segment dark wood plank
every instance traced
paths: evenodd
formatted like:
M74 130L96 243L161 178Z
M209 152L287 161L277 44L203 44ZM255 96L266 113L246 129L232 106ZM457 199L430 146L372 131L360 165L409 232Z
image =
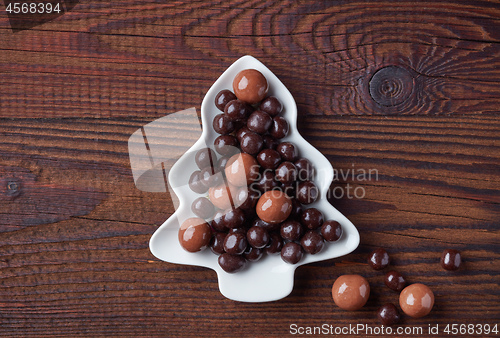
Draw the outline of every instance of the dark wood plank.
M436 294L436 305L429 317L403 320L403 326L427 328L429 324L443 327L449 323L498 323L500 308L499 278L500 160L500 91L500 8L497 1L394 2L296 1L186 1L166 2L125 0L108 2L82 1L70 13L34 29L12 33L2 7L0 19L0 335L5 336L276 336L288 335L291 323L305 326L362 324L379 325L374 312L383 302L397 302L397 295L383 285L383 273L371 270L365 262L370 251L382 245L391 253L392 265L412 282L427 283ZM248 304L229 301L219 294L216 275L212 270L160 262L149 253L148 240L157 227L174 212L169 194L140 192L134 185L127 150L127 139L138 128L171 112L199 105L209 87L230 64L245 53L256 56L272 70L293 93L299 108L299 131L331 161L339 176L331 185L331 203L350 218L361 232L361 245L352 255L297 268L294 291L285 299L265 304ZM330 291L336 276L355 273L368 277L373 292L366 307L356 312L341 312L331 300ZM453 274L440 268L439 256L443 248L461 249L466 266ZM347 190L363 193L363 199L347 197ZM368 180L358 178L360 170L373 171Z

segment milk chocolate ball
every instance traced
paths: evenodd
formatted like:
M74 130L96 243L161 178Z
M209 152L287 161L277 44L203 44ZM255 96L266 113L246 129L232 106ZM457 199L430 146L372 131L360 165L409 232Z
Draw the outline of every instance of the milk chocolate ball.
M417 283L408 286L401 291L399 300L400 306L404 313L411 317L415 318L419 318L427 315L431 310L434 304L434 295L431 289L423 284Z
M211 230L209 225L201 218L193 217L185 220L180 227L178 234L179 241L181 245L186 251L191 252L195 252L200 251L204 249L209 245L211 237Z
M263 100L266 96L268 92L269 86L267 81L263 74L257 70L253 69L247 69L243 70L237 74L233 81L233 90L237 98L243 101L251 104L255 104Z
M334 283L332 289L332 296L334 301L337 306L345 310L353 311L359 309L365 305L368 299L370 292L370 287L368 281L363 277L359 275L341 275Z
M225 184L220 185L215 187L211 187L209 190L209 198L213 205L219 209L224 210L232 208L232 199L229 186Z
M240 153L232 156L229 160L226 166L225 171L226 177L229 183L235 186L243 186L251 183L258 177L259 173L259 166L257 162L254 157L248 154L244 153Z
M292 200L286 194L279 190L271 190L266 192L262 195L257 203L256 211L259 218L264 221L273 224L281 223L285 221L289 216L292 210Z

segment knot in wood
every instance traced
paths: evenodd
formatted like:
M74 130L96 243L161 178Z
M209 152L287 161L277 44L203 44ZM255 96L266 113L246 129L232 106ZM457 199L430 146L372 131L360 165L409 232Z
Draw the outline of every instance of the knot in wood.
M376 71L373 75L369 83L369 91L372 98L375 101L379 104L385 106L394 106L402 103L409 98L413 91L414 83L414 79L408 70L398 66L387 66Z
M20 180L16 178L8 178L2 180L2 190L5 196L10 199L13 199L20 195L22 188Z

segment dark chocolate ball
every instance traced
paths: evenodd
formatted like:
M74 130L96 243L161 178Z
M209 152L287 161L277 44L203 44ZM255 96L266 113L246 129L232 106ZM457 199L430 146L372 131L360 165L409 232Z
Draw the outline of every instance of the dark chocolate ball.
M314 230L322 226L322 225L324 221L323 214L318 209L314 208L309 208L305 210L304 210L301 217L301 223L309 229Z
M297 172L296 168L293 163L286 161L280 164L276 169L276 173L275 174L276 180L284 184L288 184L292 183L296 180L297 176Z
M278 116L273 118L273 121L270 130L270 135L275 138L277 139L281 139L288 135L289 129L289 125L285 118L281 117L282 116Z
M216 132L220 134L228 134L234 131L235 127L235 125L232 120L231 120L224 114L219 114L214 117L213 122L213 127Z
M197 170L198 171L193 172L190 177L188 183L189 186L192 191L197 193L200 194L206 193L208 191L208 187L203 184L202 182L201 171Z
M292 162L296 160L298 156L298 151L294 144L293 144L289 142L284 142L279 144L276 148L276 149L284 161L288 161Z
M240 100L232 100L225 106L224 113L229 119L233 121L242 120L246 119L250 114L252 110L250 106L246 103Z
M277 151L270 149L265 149L260 152L259 152L257 156L257 160L262 167L266 169L276 169L281 162L281 157Z
M281 236L277 233L270 233L270 239L268 244L265 248L265 252L269 254L273 254L280 253L283 247L283 241Z
M234 136L230 135L221 135L215 139L214 144L215 149L219 154L224 155L231 155L237 152L238 150L238 141Z
M323 249L324 245L324 240L322 236L318 233L314 231L310 230L309 231L304 234L304 235L301 239L301 245L305 252L306 252L313 255L318 253Z
M390 303L387 303L378 309L377 314L380 322L385 326L391 326L398 323L400 320L400 315L398 310L394 304Z
M262 138L259 134L252 132L247 132L249 133L245 133L245 135L241 137L240 142L240 146L242 151L251 155L255 155L260 152L263 147L263 142Z
M233 273L243 270L246 265L246 259L241 255L233 255L228 253L224 253L219 256L218 261L219 264L224 271L229 273Z
M337 241L341 236L343 231L341 225L336 221L330 220L324 221L321 227L321 233L324 239L329 242Z
M310 181L306 181L299 184L296 192L296 197L299 202L306 205L312 203L316 201L319 195L319 193L318 189L315 184Z
M281 250L281 256L284 261L291 264L295 264L297 263L302 259L303 255L303 251L302 246L294 242L290 242L286 244L285 244Z
M266 113L259 110L256 110L248 117L247 124L248 129L256 133L261 134L265 134L269 129L272 123L272 119L270 115Z
M264 144L264 148L276 150L276 149L280 142L276 139L270 135L267 134L262 136L263 138Z
M265 112L274 117L282 112L283 107L281 103L277 98L273 96L269 96L262 101L259 107L260 110Z
M281 237L287 240L292 241L298 241L302 236L304 232L304 229L302 225L297 221L291 220L287 220L281 224L281 228L280 231Z
M452 249L448 249L443 251L440 262L442 267L447 270L452 271L457 270L460 268L461 264L461 255L459 251Z
M268 244L270 237L268 233L264 228L257 226L252 226L247 232L247 240L249 244L253 247L258 248L263 248Z
M216 232L213 236L210 243L210 248L212 252L218 255L225 253L223 244L226 236L228 234L221 232Z
M223 221L225 226L228 228L238 228L243 226L245 222L245 213L239 208L234 208L236 209L231 209L226 211L223 217Z
M385 285L392 290L397 291L395 292L400 292L403 290L407 283L405 279L399 272L393 270L386 273L384 280Z
M382 248L379 248L375 250L370 254L368 262L371 267L375 270L381 270L388 266L389 264L389 256L387 252L387 251Z
M200 198L195 199L192 204L191 209L195 215L201 218L205 219L209 219L213 217L215 212L215 209L212 203L207 198L203 197L198 197Z
M224 248L225 252L226 252L233 255L239 255L243 254L246 249L248 244L247 241L246 236L244 233L238 232L232 232L234 233L230 233L225 237L224 244Z
M226 89L221 91L216 95L215 102L215 104L218 109L222 111L224 111L225 106L231 101L237 99L235 94L233 93L229 90Z
M196 154L195 155L195 161L199 169L203 169L207 167L213 167L217 161L217 156L215 152L212 149L208 148L205 148L198 150Z
M294 163L297 169L297 175L299 180L302 181L310 181L314 179L314 168L312 164L308 159L304 158L298 158Z

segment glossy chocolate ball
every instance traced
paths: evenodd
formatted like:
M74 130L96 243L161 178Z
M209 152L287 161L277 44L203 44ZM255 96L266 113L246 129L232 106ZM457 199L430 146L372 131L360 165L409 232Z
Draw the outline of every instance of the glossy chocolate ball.
M257 202L261 195L256 191L251 189L246 186L241 186L236 192L235 196L232 195L235 207L245 210L250 210L250 209L254 210Z
M227 181L233 185L238 187L240 186L244 186L253 182L259 175L259 166L256 161L254 157L248 154L244 153L240 153L235 155L229 159L225 169L225 173Z
M208 148L204 148L199 150L198 150L196 154L195 155L195 161L197 165L200 169L203 169L207 167L213 167L217 161L217 156L215 152L212 149Z
M201 175L201 171L197 171L193 172L190 177L188 183L189 186L192 191L197 193L200 194L206 193L208 189L208 187L203 184L202 181Z
M211 238L211 230L209 225L202 218L193 217L185 220L181 225L179 229L178 236L180 244L186 251L191 252L195 252L200 251L204 249L209 245Z
M234 255L238 255L243 254L246 249L248 244L247 241L245 234L241 232L232 232L234 233L230 233L225 237L224 244L224 248L225 252Z
M316 201L319 195L319 193L318 189L315 184L310 181L306 181L299 184L296 192L296 197L299 202L306 205L312 203Z
M274 254L281 253L284 244L281 235L277 233L272 232L274 233L270 233L270 239L268 244L265 248L265 252L269 254Z
M255 110L249 117L247 121L247 125L248 129L256 133L261 134L265 134L269 129L272 123L272 119L270 115L266 113L259 110Z
M301 217L301 223L309 229L314 230L322 226L324 219L322 212L315 208L309 208L305 210L304 210Z
M398 310L394 304L390 303L386 303L378 309L377 314L378 317L380 322L385 326L391 326L398 323L400 320L400 315Z
M226 89L221 91L216 95L215 102L215 104L218 109L222 111L224 111L225 106L231 101L237 99L236 95L229 90Z
M281 157L284 161L288 161L292 162L296 160L298 156L298 151L295 145L289 142L284 142L279 144L276 148Z
M224 114L219 114L214 117L213 122L213 127L215 131L216 132L220 134L228 134L234 131L235 127L235 125L231 119Z
M277 151L270 149L263 149L257 156L257 160L262 167L266 169L276 169L281 162L281 157Z
M440 262L442 267L447 270L452 271L457 270L460 268L461 264L461 255L459 251L452 249L448 249L443 251Z
M253 247L258 248L264 248L268 243L270 238L268 233L264 228L257 226L252 226L247 232L247 240L249 244Z
M252 110L252 109L249 105L244 102L240 100L232 100L225 106L224 113L230 120L235 121L239 121L244 120L251 114Z
M381 270L388 266L390 260L387 251L381 248L379 248L375 250L370 254L368 262L371 267L375 270Z
M386 273L384 281L385 285L392 290L396 291L397 292L401 292L406 285L406 281L405 278L398 272L393 270Z
M238 152L238 148L237 148L239 144L237 138L231 135L221 135L215 139L214 142L214 147L216 152L222 155L231 155L237 152Z
M281 225L280 233L282 237L283 238L290 241L298 241L302 236L304 232L304 228L303 227L299 222L292 220L288 220L284 222Z
M225 272L230 273L235 273L240 271L244 269L246 265L246 259L241 255L233 255L228 253L224 253L219 256L218 261L218 262L220 266Z
M263 141L262 136L258 134L253 132L248 132L243 135L240 140L240 146L242 151L251 155L255 155L261 151L263 147Z
M278 181L284 184L290 184L296 181L297 176L297 172L296 168L293 163L286 161L280 164L276 169L276 171L275 176Z
M238 141L241 142L242 137L248 133L251 132L246 126L246 125L240 128L236 131L235 135Z
M233 208L235 209L226 210L223 217L223 221L225 226L230 229L239 228L243 226L245 222L245 213L239 208Z
M214 187L209 188L209 198L213 205L219 209L223 210L230 209L232 205L232 200L230 191L230 187L224 184Z
M289 125L285 118L284 118L280 116L275 116L273 120L270 130L270 135L275 138L277 139L281 139L287 136L289 131Z
M257 203L256 211L259 218L266 222L275 224L276 223L280 223L286 220L289 216L292 210L292 205L291 198L281 191L277 190L272 190L266 192L262 195Z
M309 231L305 233L303 237L301 239L301 246L303 247L304 251L308 253L313 255L318 253L323 249L324 245L324 240L322 236L318 233L314 231L310 230Z
M260 110L265 112L269 114L269 115L273 117L281 113L283 108L282 104L277 98L273 96L269 96L262 101L259 107Z
M430 288L423 284L417 283L408 286L401 291L399 300L400 306L404 313L411 317L415 318L419 318L427 315L431 310L434 304L434 295Z
M226 236L228 234L221 232L216 232L213 236L210 243L210 248L212 252L218 255L225 253L223 244Z
M302 258L303 256L303 251L302 246L294 242L289 242L284 245L281 251L281 256L283 260L284 261L290 264L295 264L299 262Z
M207 198L203 197L198 197L200 198L195 199L192 204L191 209L195 215L201 218L205 219L209 219L213 217L215 212L215 210L214 206Z
M321 227L321 234L326 241L331 242L337 241L341 236L343 231L341 225L336 221L330 220L324 221Z
M369 298L370 288L368 281L363 277L359 275L341 275L334 283L332 289L332 296L334 301L337 306L345 310L352 311L357 310L364 306Z
M246 250L243 255L247 260L247 261L254 262L255 262L261 259L263 255L264 251L263 249L252 247L254 246L248 246Z
M224 217L225 212L223 211L218 211L214 214L213 219L210 224L213 230L217 231L218 232L227 232L227 228L228 229L225 225L223 215Z
M236 76L233 81L233 90L237 98L243 101L251 104L255 104L263 100L266 96L269 89L268 83L264 75L260 71L253 69L247 69L239 72Z
M304 158L298 158L294 163L297 169L297 175L299 180L304 181L309 181L313 180L314 176L314 168L312 164L308 159Z

